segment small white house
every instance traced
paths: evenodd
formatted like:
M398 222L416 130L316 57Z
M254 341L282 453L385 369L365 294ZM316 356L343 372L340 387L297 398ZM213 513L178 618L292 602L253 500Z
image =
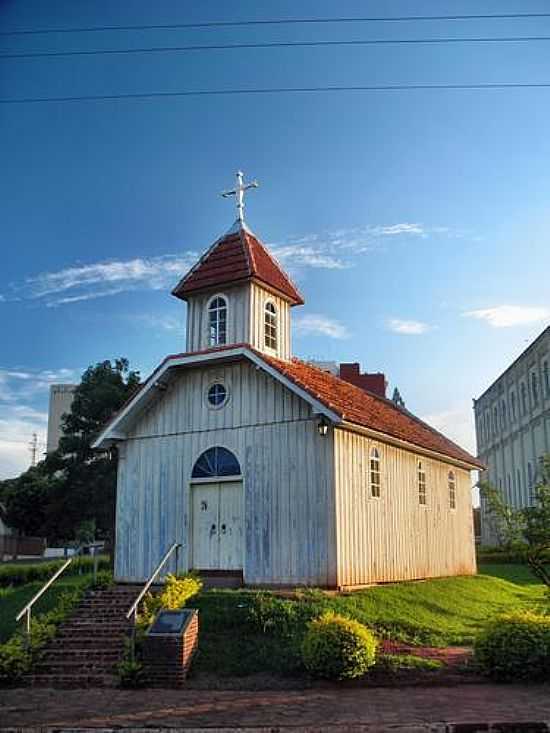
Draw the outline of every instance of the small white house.
M116 445L119 454L115 571L118 582L145 581L172 542L182 543L178 570L195 569L206 574L234 574L250 585L350 588L377 582L475 573L470 471L480 467L479 461L412 414L291 355L291 309L305 302L295 286L243 220L240 206L239 217L229 232L215 242L172 292L187 303L186 352L168 356L98 437L94 447L104 449Z

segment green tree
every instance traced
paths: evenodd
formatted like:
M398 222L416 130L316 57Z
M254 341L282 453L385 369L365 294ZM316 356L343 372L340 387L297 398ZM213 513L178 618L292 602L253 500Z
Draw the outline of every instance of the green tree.
M6 509L6 520L9 526L15 528L22 534L31 536L42 535L49 503L53 494L60 482L57 478L46 475L37 467L32 467L17 478L3 482L3 497Z
M500 493L490 483L480 483L480 492L486 503L488 513L498 537L503 545L510 550L518 549L524 551L529 566L534 575L550 589L550 571L548 565L550 553L550 454L541 461L540 477L534 491L534 502L532 506L516 509L507 505Z
M107 421L135 391L140 381L139 372L129 370L129 360L121 358L114 361L104 361L88 368L75 392L70 413L64 415L62 419L62 435L58 450L47 456L42 469L50 475L63 478L51 494L46 513L46 527L49 535L64 540L74 540L79 528L93 522L97 532L97 538L111 540L114 536L117 464L116 450L98 453L91 448L94 439Z

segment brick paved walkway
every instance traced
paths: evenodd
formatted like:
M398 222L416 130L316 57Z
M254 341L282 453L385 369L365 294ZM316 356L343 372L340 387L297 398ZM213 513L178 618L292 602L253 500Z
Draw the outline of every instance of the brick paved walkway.
M223 727L304 726L319 730L334 726L356 727L360 731L367 724L369 731L380 730L382 725L414 725L443 722L459 723L538 721L550 721L550 685L506 686L470 684L456 687L345 689L333 687L325 689L257 692L186 690L153 690L127 691L112 689L64 690L26 688L0 691L0 727L24 726L79 727L83 728L102 727L184 727L188 728Z

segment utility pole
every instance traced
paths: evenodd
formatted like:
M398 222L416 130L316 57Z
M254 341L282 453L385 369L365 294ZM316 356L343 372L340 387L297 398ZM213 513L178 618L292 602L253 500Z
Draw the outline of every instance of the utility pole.
M31 455L31 466L35 467L37 462L38 444L38 437L36 431L32 435L32 439L29 444L29 448Z

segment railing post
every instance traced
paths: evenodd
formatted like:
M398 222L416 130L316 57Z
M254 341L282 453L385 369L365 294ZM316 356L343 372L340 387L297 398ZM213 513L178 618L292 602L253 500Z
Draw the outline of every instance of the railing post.
M30 650L31 646L31 607L29 607L26 612L26 641L27 649Z
M93 556L93 582L94 586L95 586L97 582L98 562L98 558L97 549L95 546L92 548Z
M135 660L136 636L137 612L137 607L133 613L132 620L132 624L130 642L130 658L133 663Z

